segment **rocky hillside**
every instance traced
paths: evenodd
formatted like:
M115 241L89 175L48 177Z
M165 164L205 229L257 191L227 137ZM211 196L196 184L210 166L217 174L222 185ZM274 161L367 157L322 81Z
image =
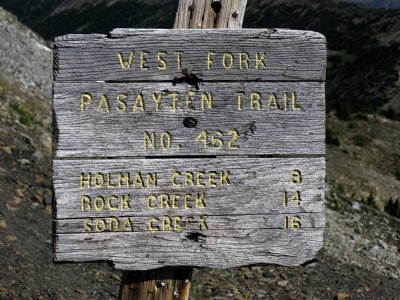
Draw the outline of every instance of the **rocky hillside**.
M312 30L323 33L327 38L329 50L327 93L327 110L337 110L340 118L345 119L353 112L375 113L390 101L384 110L393 118L400 118L400 78L400 10L377 10L358 5L330 0L321 1L311 0L249 0L244 23L244 27L286 28ZM34 5L27 0L0 0L0 5L19 16L21 21L48 39L68 33L107 33L115 27L149 27L172 28L177 1L173 0L159 1L129 0L115 0L111 1L99 0L84 1L80 0L36 0Z
M48 44L43 39L33 32L17 21L17 17L0 8L0 63L3 80L8 80L18 83L18 88L27 93L38 94L39 97L49 99L51 95L51 87L50 83L52 78L51 73L47 72L52 64L52 51Z
M44 40L17 21L16 17L0 8L0 192L0 299L78 299L86 296L100 299L115 298L118 292L119 277L107 264L81 265L54 265L52 261L52 232L51 217L52 213L51 154L51 102L52 52Z
M376 113L376 108L386 101L396 101L400 84L398 73L398 14L382 10L376 11L345 3L333 4L329 1L310 1L271 0L267 1L249 1L246 19L248 26L292 27L318 30L327 34L330 50L330 65L328 71L328 96L333 110L327 114L327 144L326 243L324 259L307 265L293 268L273 266L244 267L227 270L195 270L191 299L399 299L400 291L400 188L400 122ZM105 263L73 264L52 264L51 210L51 101L50 97L52 68L49 47L45 41L22 24L10 13L0 9L0 259L0 299L117 299L120 275ZM124 20L117 5L128 5L125 1L59 1L39 0L33 4L20 0L8 1L0 0L0 5L12 2L21 19L43 24L59 33L67 27L50 26L49 20L59 25L63 22L74 32L89 30L95 32L108 31L105 26L118 27ZM132 1L129 5L141 5L141 21L159 27L172 27L174 4L170 1ZM357 103L359 111L355 112L350 109L338 110L337 103ZM110 19L102 25L95 26L105 20L101 10ZM370 105L374 105L371 114L364 113ZM160 11L160 2L165 3ZM97 11L97 18L91 17Z

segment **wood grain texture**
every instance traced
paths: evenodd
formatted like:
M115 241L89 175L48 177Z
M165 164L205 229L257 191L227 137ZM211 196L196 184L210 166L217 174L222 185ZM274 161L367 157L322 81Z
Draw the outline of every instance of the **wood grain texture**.
M61 83L55 82L53 103L58 129L54 151L55 157L114 157L190 155L212 155L321 154L325 154L325 110L324 83L300 82L272 83L202 83L197 92L194 87L184 84L174 86L168 83ZM212 146L210 137L208 147L204 150L204 144L195 141L200 132L205 131L210 135L217 130L223 131L225 147L221 149ZM144 132L157 132L157 142L156 149L144 149ZM202 110L201 98L202 94L211 92L214 100L214 109ZM163 131L169 132L172 137L171 149L162 149L160 145L160 136ZM93 100L82 113L80 105L81 93L91 93ZM233 150L226 147L233 136L226 133L232 129L236 129L240 137L233 144L240 148ZM118 93L124 93L127 105L125 113L118 110L116 97ZM110 113L107 113L104 107L98 112L99 100L103 94L108 98ZM133 107L139 93L143 98L145 113L140 109L133 113ZM251 95L254 91L261 94L261 111L255 103L252 110ZM198 125L194 128L186 128L183 121L188 117L196 118ZM154 93L163 95L159 111L156 111L156 103L153 98ZM268 104L273 93L277 96L278 109L272 105L268 111ZM174 109L171 92L179 93L179 100ZM295 91L298 109L292 111L292 95ZM238 96L244 92L242 110L238 111ZM186 101L189 92L195 92L189 106ZM284 93L288 93L288 103L286 112L284 108Z
M112 261L120 270L148 270L166 267L206 267L225 268L255 264L298 265L318 257L323 246L324 219L325 145L325 94L326 40L316 32L269 29L229 30L203 30L115 29L108 35L67 35L56 39L54 54L54 150L54 195L55 261ZM192 15L178 13L175 26L201 28L205 26L224 27L240 26L247 1L222 1L223 9L218 15L205 13L211 0L180 1L180 9L187 10L191 4ZM91 180L91 187L81 187L80 175L98 178L101 172L108 184L95 186L96 179ZM144 132L156 133L156 149L144 149ZM171 147L163 150L159 139L162 132L168 132L172 138ZM201 108L201 94L213 94L213 108ZM290 175L293 170L300 170L303 180L300 186L291 182ZM265 67L256 68L256 53L266 53ZM130 173L130 184L118 186L118 175ZM146 187L146 175L157 173L157 185ZM233 143L235 149L226 149L232 136L227 133L233 129L239 137ZM208 133L206 147L196 139L202 130ZM127 65L132 51L132 66L122 69L118 52ZM139 95L143 100L145 108L133 111ZM129 206L115 208L122 196L129 201ZM91 101L82 106L81 93L90 94ZM251 94L259 93L261 106L251 101ZM160 67L159 50L168 66L165 70ZM125 295L132 297L131 284L126 281ZM289 199L296 193L301 196L300 204ZM136 181L139 171L144 181L144 188ZM127 107L121 111L121 101L116 100L119 93ZM174 186L172 178L173 173L179 174L176 182L182 186ZM231 54L233 58L232 68L225 66ZM296 93L296 110L292 106L292 93ZM161 99L160 109L156 109L155 95ZM209 50L213 52L210 68L207 61ZM188 118L196 123L194 127L185 125ZM279 107L270 105L274 94ZM120 225L127 220L131 223L129 229ZM181 52L181 61L177 62L176 50ZM288 95L287 105L283 104L284 92ZM288 196L287 206L283 204L285 191ZM240 110L237 95L243 95ZM196 184L196 176L199 172L203 178ZM240 63L248 54L248 64ZM233 17L233 10L239 10L239 16ZM214 146L222 144L215 137L223 142L222 150ZM224 52L228 58L223 67ZM104 98L110 110L104 108Z
M121 281L121 286L119 299L124 300L135 300L139 299L152 300L160 299L161 300L173 299L180 300L185 300L189 299L190 281L192 274L192 268L167 268L150 271L146 271L142 272L138 271L134 272L124 272Z
M205 193L205 201L208 207L197 210L178 210L181 213L196 215L206 214L211 215L254 215L267 213L272 214L282 214L283 192L287 190L290 194L297 190L297 186L290 183L290 173L294 170L301 170L304 180L300 190L305 200L299 207L290 205L283 211L287 213L306 212L323 212L323 202L324 158L226 158L202 159L146 159L86 160L54 160L54 184L57 206L56 219L95 217L105 217L110 215L110 211L81 211L81 195L100 196L131 194L131 199L132 211L116 211L111 215L120 216L141 216L145 217L154 215L154 211L147 209L147 196L153 194L167 193L172 194L190 194ZM148 174L158 172L158 186L148 188L132 187L110 188L104 187L80 188L80 175L92 173L92 183L96 173L113 174L110 183L118 185L118 179L117 174L131 172L131 182L139 171L144 177ZM224 170L229 172L230 185L211 187L184 186L177 188L172 186L172 174L177 170L183 175L177 178L178 182L184 183L185 172L206 172L204 182L208 181L208 171L220 172ZM169 209L156 209L159 214L170 214L177 210ZM217 184L221 177L217 176Z
M56 230L55 247L55 261L68 261L112 260L118 268L125 270L144 270L169 266L192 266L225 268L243 265L263 263L274 263L286 265L296 265L312 259L318 254L323 244L324 212L324 186L325 164L323 158L216 158L211 160L197 159L61 160L54 160L54 184L57 207L55 225ZM139 189L133 187L109 188L80 188L80 175L99 172L115 174L122 172L129 172L133 174L139 171L143 174L158 172L158 183L156 187ZM229 172L229 185L213 187L173 187L171 177L174 171L187 172L195 172L200 170L204 172L224 170ZM148 195L158 195L163 194L189 194L204 193L204 207L190 209L181 208L148 209ZM131 208L123 210L82 211L81 195L95 197L99 195L105 196L127 194L131 195ZM119 218L130 217L134 232L121 229L103 232L84 232L83 222L86 218L92 224L102 217L107 225L110 217ZM193 217L193 221L189 224L183 221L179 223L179 232L163 231L154 232L149 229L149 221L153 217L161 219L166 216ZM301 228L297 230L283 228L285 217L291 218L296 216L300 218ZM296 169L300 170L303 178L301 186L290 182L290 172ZM301 199L300 205L289 200L296 191L300 191ZM202 216L207 216L207 229L201 227L198 220ZM289 198L288 205L283 207L283 192L288 191ZM162 228L161 223L155 225Z
M323 230L318 228L294 231L274 228L275 229L263 229L227 231L205 231L198 241L190 239L191 234L187 232L171 232L153 233L135 232L91 234L66 234L57 236L54 255L55 261L86 261L107 260L113 262L116 269L125 270L146 270L158 268L168 265L218 268L222 269L246 265L263 264L276 264L290 266L300 265L318 256L323 246Z
M98 81L171 81L176 77L182 77L181 69L186 68L204 81L325 81L326 53L326 42L324 37L318 33L307 31L296 31L276 29L216 30L178 30L144 29L140 30L116 29L107 37L100 35L69 35L56 38L54 54L54 80L61 81L79 82ZM228 52L234 54L234 65L229 69L225 69L222 64L222 54ZM132 50L136 55L131 68L122 68L119 61L118 52L128 61ZM240 69L239 55L242 51L249 54L249 69ZM166 51L165 58L169 67L165 70L160 70L157 55L158 51ZM266 54L265 67L255 68L255 59L258 52ZM140 51L145 51L147 70L140 69ZM209 51L215 52L213 66L208 70L207 57ZM174 52L183 51L181 66L178 66Z

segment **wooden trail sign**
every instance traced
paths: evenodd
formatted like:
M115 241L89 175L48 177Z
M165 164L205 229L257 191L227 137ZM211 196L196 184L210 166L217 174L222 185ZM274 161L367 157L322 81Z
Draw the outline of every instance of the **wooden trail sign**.
M55 261L80 261L111 260L121 270L147 270L164 267L190 266L224 268L252 264L269 263L285 265L298 265L317 257L323 246L324 219L325 139L325 103L324 90L326 59L325 37L313 32L284 30L136 30L116 29L108 35L69 35L56 39L54 55L54 123Z

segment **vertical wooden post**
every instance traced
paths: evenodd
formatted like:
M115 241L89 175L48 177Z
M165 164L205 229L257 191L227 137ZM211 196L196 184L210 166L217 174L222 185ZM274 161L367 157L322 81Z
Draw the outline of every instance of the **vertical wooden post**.
M120 299L128 300L138 299L151 300L166 299L187 300L189 296L191 275L192 275L192 268L178 268L174 269L170 268L164 268L166 269L161 269L149 271L125 271L123 274L120 291Z
M124 271L122 279L120 289L119 299L124 300L188 300L190 291L191 279L193 268L168 268L149 271ZM247 0L180 0L173 29L231 28L232 29L242 27Z
M175 29L182 29L221 28L241 28L242 26L247 0L180 0L174 26Z

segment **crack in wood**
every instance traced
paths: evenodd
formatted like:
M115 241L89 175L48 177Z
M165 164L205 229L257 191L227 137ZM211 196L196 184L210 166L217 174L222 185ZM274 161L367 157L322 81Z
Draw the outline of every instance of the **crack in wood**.
M191 74L187 68L183 68L181 71L184 76L185 77L180 77L182 78L175 77L172 81L173 86L177 86L175 85L180 84L185 83L195 87L198 92L199 88L199 83L203 80L196 75L192 73Z
M189 232L186 236L186 238L195 242L204 243L206 242L206 235L203 234L198 232Z
M55 157L57 156L57 152L59 141L59 129L56 114L56 113L53 107L52 112L52 125L53 123L52 131L52 151L53 157Z

